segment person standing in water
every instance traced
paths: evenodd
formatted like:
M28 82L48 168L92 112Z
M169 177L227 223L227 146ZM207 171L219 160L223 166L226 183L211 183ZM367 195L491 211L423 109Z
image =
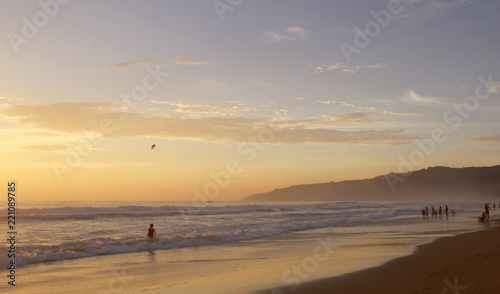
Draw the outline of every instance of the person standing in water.
M152 227L155 225L151 224L150 223L150 228L148 230L147 237L150 239L156 238L156 232L154 228Z
M445 208L445 212L447 218L448 216L448 207L446 204Z

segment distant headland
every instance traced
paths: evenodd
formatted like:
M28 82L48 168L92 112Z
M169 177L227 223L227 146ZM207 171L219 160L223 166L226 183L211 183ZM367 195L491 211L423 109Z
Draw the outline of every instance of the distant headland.
M254 194L246 197L242 201L405 201L448 200L464 201L469 200L487 200L500 201L500 165L488 167L475 167L455 168L439 166L426 168L408 173L391 173L369 179L344 181L291 186L286 188L276 189L270 192Z

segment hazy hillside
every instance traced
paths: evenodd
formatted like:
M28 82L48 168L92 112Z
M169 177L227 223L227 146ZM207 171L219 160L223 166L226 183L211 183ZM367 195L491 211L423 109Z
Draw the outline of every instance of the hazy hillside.
M433 167L412 172L411 174L400 174L394 173L369 179L345 181L293 186L264 193L254 194L246 197L243 201L361 201L392 200L396 201L441 199L454 200L489 199L495 199L500 201L500 165L489 167L469 167L465 168ZM389 183L392 183L393 192Z

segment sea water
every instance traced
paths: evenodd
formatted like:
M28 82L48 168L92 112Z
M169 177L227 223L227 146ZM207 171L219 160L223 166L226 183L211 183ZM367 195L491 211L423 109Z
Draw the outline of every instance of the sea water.
M120 254L222 244L240 241L264 239L296 232L308 233L320 229L328 229L337 234L373 234L381 230L399 233L433 231L432 226L411 222L404 226L405 220L420 218L421 210L426 206L443 207L443 218L445 203L456 212L456 216L449 216L453 221L446 224L446 228L461 229L474 229L477 225L477 217L481 212L483 203L467 203L371 202L215 202L195 205L191 202L20 202L17 207L16 222L17 233L16 262L18 266L48 262L76 259L88 257ZM157 238L153 243L146 237L147 231L152 222L157 233ZM7 265L7 244L3 241L0 262L1 266ZM0 215L6 222L7 212L6 208L1 208ZM386 222L394 225L366 226L372 224ZM441 226L433 229L443 230Z

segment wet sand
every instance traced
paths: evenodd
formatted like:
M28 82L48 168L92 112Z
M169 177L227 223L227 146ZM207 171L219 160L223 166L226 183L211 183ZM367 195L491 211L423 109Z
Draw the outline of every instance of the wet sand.
M486 230L449 237L439 238L431 243L419 246L414 254L396 259L377 267L335 277L304 283L298 287L288 286L279 289L260 291L258 293L295 293L340 293L344 294L355 293L490 293L500 293L500 227L492 225Z

